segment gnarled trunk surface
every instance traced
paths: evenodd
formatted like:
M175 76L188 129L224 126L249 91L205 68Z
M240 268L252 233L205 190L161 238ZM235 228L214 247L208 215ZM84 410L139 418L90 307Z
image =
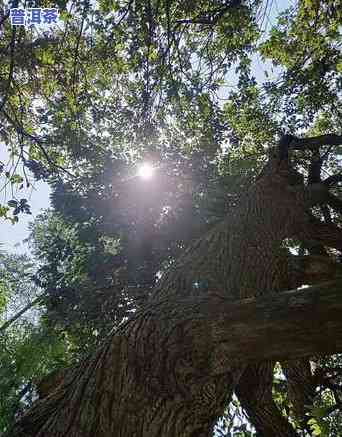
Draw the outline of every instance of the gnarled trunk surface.
M111 335L97 354L68 374L61 385L49 395L38 402L18 423L9 435L31 437L135 437L192 437L209 436L217 419L223 412L235 388L257 429L263 429L265 437L273 435L291 437L295 435L291 427L278 413L271 397L270 386L271 364L250 366L251 357L229 354L221 339L236 341L234 332L220 332L230 326L221 322L227 302L283 291L302 284L306 269L305 262L300 269L284 247L284 240L293 237L323 242L338 249L342 249L342 235L338 228L315 221L308 212L309 208L321 199L325 191L324 186L309 190L285 160L274 159L270 161L257 181L224 220L192 245L161 279L145 309L138 313ZM278 340L271 336L268 343L274 348L269 356L265 351L255 351L255 360L266 358L277 359L274 343ZM260 319L255 329L261 330L265 323ZM264 409L257 405L257 399L260 395ZM241 337L241 350L248 347ZM304 329L311 330L311 324L307 322ZM301 341L308 345L304 332ZM289 345L297 340L289 338ZM316 348L322 349L322 341ZM237 321L234 328L239 332ZM254 386L248 384L253 380Z

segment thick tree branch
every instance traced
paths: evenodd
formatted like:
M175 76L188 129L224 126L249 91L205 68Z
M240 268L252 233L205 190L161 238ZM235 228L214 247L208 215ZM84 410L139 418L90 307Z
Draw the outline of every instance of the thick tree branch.
M336 249L342 252L342 229L335 225L331 223L324 223L320 221L314 217L310 216L308 220L294 233L294 236L299 239L305 241L310 240L328 247Z
M289 146L289 149L295 150L316 149L320 147L328 145L333 146L342 145L342 135L332 134L326 134L328 135L323 135L315 137L301 138L293 137L291 142Z
M225 354L238 360L259 361L268 359L279 360L310 356L317 353L334 353L342 350L342 281L330 282L300 290L291 291L269 295L261 298L251 298L235 303L227 301L221 302L211 300L199 307L199 313L211 319L216 312L217 316L211 323L212 337L218 348L225 352Z
M292 255L288 257L290 265L293 270L293 277L298 277L299 279L298 284L315 284L327 280L331 280L339 276L342 276L342 264L335 262L329 257L325 255L312 255L298 256Z

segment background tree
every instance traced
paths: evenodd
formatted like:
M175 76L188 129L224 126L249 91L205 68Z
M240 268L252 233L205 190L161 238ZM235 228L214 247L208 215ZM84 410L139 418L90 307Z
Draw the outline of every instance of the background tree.
M1 320L0 335L1 350L0 355L0 428L1 432L5 431L15 418L20 416L25 409L37 398L37 387L42 378L53 371L68 364L69 349L67 345L66 338L61 335L57 336L53 330L47 328L45 322L39 318L42 311L37 304L37 298L40 294L40 290L35 286L32 278L34 267L30 259L25 255L12 255L4 253L0 255L0 297L5 303L0 313ZM15 318L23 308L27 309L19 318Z

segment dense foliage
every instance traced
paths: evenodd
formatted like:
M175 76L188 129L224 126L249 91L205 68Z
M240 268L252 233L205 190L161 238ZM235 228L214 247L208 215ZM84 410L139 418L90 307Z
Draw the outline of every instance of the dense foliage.
M43 320L39 321L41 311L38 306L29 306L39 295L40 291L35 285L32 279L33 271L33 264L26 255L11 255L3 253L0 257L0 297L6 300L0 311L0 431L4 431L13 420L17 416L37 397L37 386L42 377L59 368L68 365L69 347L65 337L57 335L45 325ZM23 308L27 308L20 318L10 324L12 318Z

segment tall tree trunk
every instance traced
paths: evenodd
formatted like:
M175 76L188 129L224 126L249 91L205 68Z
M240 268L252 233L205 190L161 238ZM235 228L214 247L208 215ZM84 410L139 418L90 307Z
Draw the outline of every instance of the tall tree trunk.
M60 385L46 397L38 401L18 422L5 437L72 437L151 436L182 437L209 436L218 416L222 415L232 392L250 361L272 360L300 356L309 356L316 352L334 352L342 349L342 322L340 315L342 310L341 283L329 284L310 290L277 294L235 303L218 296L162 300L151 304L110 336L100 350L77 368L69 371ZM314 313L317 325L311 322Z
M12 432L12 436L57 437L65 436L74 437L144 436L154 437L165 436L206 436L229 401L233 389L243 368L238 363L219 369L212 369L209 364L213 352L211 347L206 345L208 338L201 333L203 341L197 342L197 349L193 350L193 321L190 333L181 308L178 315L169 315L167 310L177 312L171 305L161 303L125 325L100 349L96 355L70 373L58 388L40 401L26 414ZM157 323L160 313L164 315L163 324ZM196 329L203 331L200 325Z
M269 163L256 183L241 199L239 205L230 212L226 219L193 244L161 279L144 310L134 316L111 336L97 354L71 372L54 392L36 403L18 423L10 435L17 437L109 437L114 435L118 437L197 437L209 435L218 416L222 414L232 393L244 372L249 377L252 370L247 368L251 361L273 360L306 356L323 349L328 352L327 332L341 335L341 322L337 314L340 307L326 297L327 314L317 311L318 297L303 293L301 298L276 296L269 300L247 301L242 305L232 304L235 300L281 292L290 283L293 272L288 254L283 247L284 239L296 236L325 239L335 247L340 245L341 231L337 228L321 228L319 223L312 223L308 208L322 198L320 191L305 188L286 160L275 159ZM261 414L255 399L248 397L246 382L242 379L238 388L247 408L253 409L256 422ZM321 326L317 329L311 322L307 307L314 311ZM268 418L273 410L267 385L265 392ZM277 426L278 437L290 437L289 428L284 425L281 429ZM340 336L338 341L331 349L335 350L340 341ZM256 380L255 391L261 389Z
M298 356L309 356L316 352L334 352L342 349L342 321L340 317L342 309L341 282L303 291L276 294L235 303L218 296L211 296L186 299L165 299L151 304L110 336L99 351L75 369L69 371L60 385L47 396L37 402L18 422L5 437L74 437L151 436L182 437L209 436L218 417L222 415L233 391L250 361L273 360ZM317 325L313 324L311 318L315 308ZM288 437L288 433L277 435Z

